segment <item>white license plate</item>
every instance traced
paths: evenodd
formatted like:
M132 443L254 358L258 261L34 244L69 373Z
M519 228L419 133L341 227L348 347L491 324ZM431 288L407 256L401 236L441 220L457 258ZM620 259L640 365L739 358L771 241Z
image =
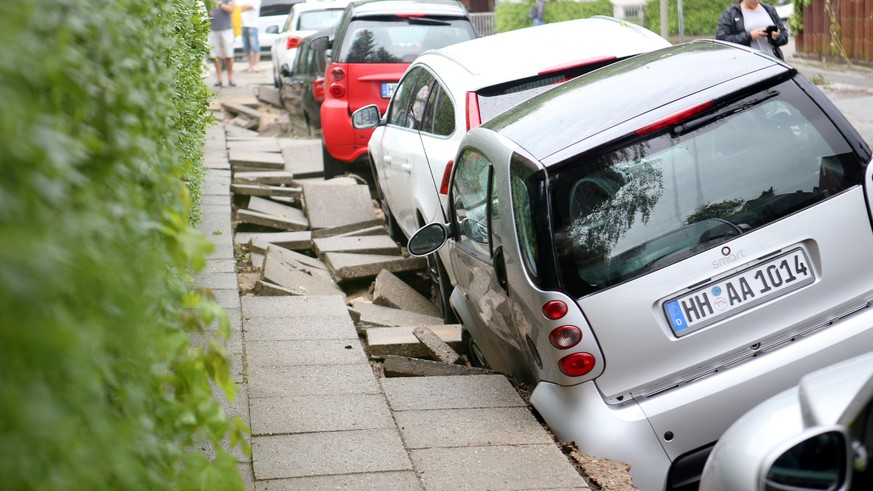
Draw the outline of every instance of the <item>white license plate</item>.
M383 82L381 88L381 96L384 98L391 98L396 90L398 83L391 83Z
M798 248L775 258L754 266L720 281L667 301L662 307L674 333L680 337L751 308L774 299L812 283L815 279L814 274L804 251Z

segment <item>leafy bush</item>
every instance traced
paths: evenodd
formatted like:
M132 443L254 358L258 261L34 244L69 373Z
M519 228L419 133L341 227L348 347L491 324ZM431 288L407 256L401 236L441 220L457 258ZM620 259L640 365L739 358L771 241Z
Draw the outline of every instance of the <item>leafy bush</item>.
M706 36L715 37L718 19L720 15L733 0L683 0L684 33L689 36ZM645 26L655 32L660 32L660 0L647 0L645 10ZM672 0L668 4L668 19L669 35L675 35L679 33L678 22L678 1Z
M546 3L545 23L550 23L589 17L596 15L613 16L613 7L610 0L597 0L584 2L553 0ZM499 33L531 26L531 21L528 16L528 12L535 2L525 3L502 3L495 6L496 28Z
M194 449L200 441L239 440L245 427L239 421L227 422L211 394L210 379L233 396L224 344L214 337L204 348L194 348L189 337L209 322L220 325L219 334L229 336L228 318L216 304L191 291L188 266L202 267L209 240L189 226L192 197L198 194L208 92L201 79L208 27L200 0L35 0L0 3L0 41L5 48L0 56L0 163L0 427L0 469L4 489L143 489L237 489L243 486L233 457L220 449L212 461Z

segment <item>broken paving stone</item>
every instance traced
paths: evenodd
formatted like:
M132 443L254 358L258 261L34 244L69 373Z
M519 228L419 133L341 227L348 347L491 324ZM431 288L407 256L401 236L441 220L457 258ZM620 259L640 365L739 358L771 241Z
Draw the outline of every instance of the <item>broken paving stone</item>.
M442 319L438 317L424 315L416 313L376 305L360 300L352 302L351 309L355 311L359 316L357 322L359 326L387 327L398 326L437 325L442 324Z
M367 340L368 352L372 355L394 355L423 358L427 357L429 353L413 333L415 327L405 326L399 327L370 327L363 330ZM456 351L462 349L462 327L458 324L450 325L433 325L427 326L432 332Z
M243 104L225 102L221 104L222 109L227 113L233 116L240 115L244 115L249 118L258 121L260 118L260 112L253 108Z
M254 211L286 219L297 221L302 221L306 220L304 213L299 209L272 201L267 199L254 196L250 198L247 209L251 211Z
M249 250L264 253L272 244L278 247L296 251L303 250L310 250L312 246L311 232L307 231L299 231L295 232L257 233L250 233L245 236L249 239L246 243Z
M299 295L299 292L263 280L259 280L255 283L254 290L254 294L258 296L282 296Z
M233 177L233 183L238 184L264 185L273 186L285 185L288 186L293 184L294 178L294 174L287 171L262 171L260 172L237 172Z
M408 377L443 376L485 375L498 373L497 372L487 369L455 364L448 364L436 361L390 355L385 355L382 364L383 371L386 377Z
M367 254L337 253L329 253L323 255L324 260L330 270L333 277L340 283L347 281L374 278L383 270L387 270L393 273L424 270L427 266L426 259L422 257L405 257Z
M280 154L281 150L275 138L271 137L255 137L257 138L239 139L229 139L226 146L225 151L242 152L266 152Z
M241 152L229 151L228 158L230 164L233 170L250 169L261 169L284 170L285 164L281 154L266 152Z
M381 270L376 277L373 298L373 303L377 305L399 309L437 317L440 315L439 310L434 303L388 270Z
M226 133L226 139L228 143L232 141L241 141L250 140L254 138L262 138L258 132L242 128L231 126L226 125L224 126Z
M322 143L320 139L291 139L285 138L278 141L287 164L287 169L291 171L299 178L307 178L323 176L323 168Z
M291 291L296 295L306 296L313 295L344 295L343 291L329 278L315 273L309 268L299 263L295 264L284 262L271 255L267 255L265 259L262 280L278 285Z
M366 185L342 185L324 184L315 186L303 186L303 196L306 212L312 229L329 228L375 220L375 213L369 189Z
M353 223L336 227L324 228L312 231L312 235L313 239L318 238L341 236L351 236L355 233L360 233L367 230L374 231L379 229L380 233L385 233L384 221L380 219L374 219L368 221ZM374 235L371 233L361 234L364 235Z
M400 247L387 235L376 236L352 237L330 237L313 239L313 244L316 254L320 256L328 252L342 252L364 254L400 255Z
M232 193L245 196L260 196L273 197L292 198L298 200L302 197L302 192L301 188L274 186L257 185L247 184L231 184L230 189Z
M441 339L429 328L425 326L417 326L413 331L414 336L424 345L426 350L438 361L449 364L453 364L457 362L460 357L457 352Z
M279 230L290 231L301 231L308 229L308 222L305 221L305 217L296 220L283 218L272 215L244 209L241 209L236 211L236 218L239 223L244 223L262 226Z
M318 259L277 246L272 246L267 249L266 254L274 257L282 261L293 265L299 263L326 277L330 276L327 266L323 262Z
M250 252L250 260L254 269L262 270L263 268L265 256L262 254L255 252Z

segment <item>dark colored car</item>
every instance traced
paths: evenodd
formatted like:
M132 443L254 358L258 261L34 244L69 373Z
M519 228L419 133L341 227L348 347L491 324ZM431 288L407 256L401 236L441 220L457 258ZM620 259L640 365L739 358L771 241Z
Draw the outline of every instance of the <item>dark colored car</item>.
M330 62L325 74L326 97L321 109L323 150L325 177L333 177L352 170L368 178L372 176L367 157L367 145L373 129L356 130L352 125L351 116L354 111L369 104L376 104L383 113L402 75L413 60L422 52L475 38L476 34L465 6L454 0L371 0L352 3L348 5L339 23L331 45Z
M298 46L290 71L284 66L282 70L283 83L280 92L280 98L290 117L292 126L300 133L307 136L318 134L321 130L320 106L324 100L324 73L326 65L327 35L328 31L320 31L303 38Z

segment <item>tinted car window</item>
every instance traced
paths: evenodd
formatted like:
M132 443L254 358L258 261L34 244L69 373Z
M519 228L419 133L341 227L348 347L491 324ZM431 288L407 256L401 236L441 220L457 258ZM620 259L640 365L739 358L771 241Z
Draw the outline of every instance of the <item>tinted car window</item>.
M450 97L441 84L434 82L422 121L421 131L441 136L449 136L454 132L455 126L455 120L454 107Z
M671 132L636 141L603 154L583 154L560 168L552 187L551 196L557 231L555 248L559 253L560 273L566 286L580 296L661 268L787 216L861 183L862 163L832 123L794 83L789 81L734 103L720 110L686 122Z
M427 102L430 96L431 88L434 84L434 78L431 73L423 69L413 86L412 97L409 108L409 116L407 119L407 126L414 129L419 129L421 124Z
M400 82L391 101L390 107L388 111L387 124L408 127L408 108L410 101L414 96L417 78L425 71L419 67L416 67L409 72Z
M468 20L455 18L445 19L420 17L404 18L389 16L354 20L350 22L343 38L336 61L346 63L410 63L422 52L429 49L434 49L475 38L475 34Z
M460 158L454 175L452 187L452 202L454 227L458 234L456 242L481 256L490 257L491 253L490 248L491 239L490 235L490 225L496 217L497 199L491 188L492 167L490 161L478 151L467 149Z
M299 2L289 2L286 0L262 0L260 11L260 17L283 15L288 15L293 5Z
M330 10L312 11L300 13L295 30L318 30L330 28L336 25L343 12L342 10L336 9Z
M513 217L522 260L529 277L535 280L539 277L540 248L536 231L538 218L537 213L541 203L542 172L538 173L534 165L515 154L510 163L510 187Z

